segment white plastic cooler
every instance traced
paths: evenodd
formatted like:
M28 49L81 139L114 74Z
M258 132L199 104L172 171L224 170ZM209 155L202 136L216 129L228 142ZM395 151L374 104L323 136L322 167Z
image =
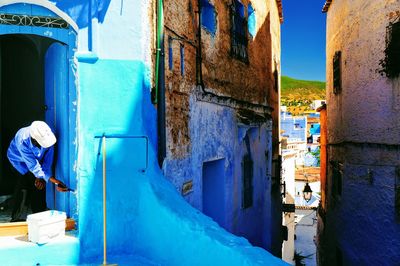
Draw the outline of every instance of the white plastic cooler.
M28 232L28 237L29 241L34 242L40 244L44 244L56 238L60 237L65 236L66 218L66 213L64 212L52 210L42 212L33 214L27 216Z

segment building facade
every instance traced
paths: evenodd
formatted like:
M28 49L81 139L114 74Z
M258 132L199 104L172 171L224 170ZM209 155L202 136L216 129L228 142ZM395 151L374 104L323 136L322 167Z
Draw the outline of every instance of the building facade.
M279 191L279 171L272 171L273 163L278 161L278 148L279 104L280 50L280 26L282 15L279 1L271 0L240 1L236 0L215 1L211 0L186 1L166 0L164 24L166 130L166 155L163 167L164 173L177 189L190 204L215 220L220 226L237 235L245 237L253 244L265 248L280 257L281 245L281 197Z
M295 263L294 259L295 255L295 180L296 164L295 160L296 156L296 152L292 150L286 150L282 149L282 178L284 182L284 201L283 224L287 229L287 236L283 243L282 248L282 260L290 264L294 265Z
M318 227L319 238L318 257L320 265L397 265L400 260L400 182L399 169L400 147L400 69L399 65L400 35L400 2L391 0L377 1L370 0L356 1L328 0L323 10L327 13L327 133L327 178L321 182L323 194Z

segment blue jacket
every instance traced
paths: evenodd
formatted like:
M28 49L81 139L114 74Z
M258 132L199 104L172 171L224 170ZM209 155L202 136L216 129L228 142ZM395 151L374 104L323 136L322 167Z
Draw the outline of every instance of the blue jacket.
M14 138L11 142L7 152L7 156L10 162L17 171L23 175L29 171L33 173L36 178L42 178L47 182L52 175L52 167L54 152L54 146L47 148L39 148L32 144L29 132L29 127L26 127L19 129Z

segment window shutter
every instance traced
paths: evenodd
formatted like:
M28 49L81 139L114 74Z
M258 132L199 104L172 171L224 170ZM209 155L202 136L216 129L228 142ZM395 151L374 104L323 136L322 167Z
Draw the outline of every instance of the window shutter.
M334 56L333 61L333 92L334 94L338 94L340 93L342 89L341 70L341 51L337 51Z

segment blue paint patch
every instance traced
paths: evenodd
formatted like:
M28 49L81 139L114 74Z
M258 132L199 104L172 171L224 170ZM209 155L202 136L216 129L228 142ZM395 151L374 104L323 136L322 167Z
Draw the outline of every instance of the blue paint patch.
M315 123L311 125L310 132L311 135L318 134L320 134L320 124L316 123Z
M254 37L255 37L256 33L256 15L255 11L250 3L248 6L248 30L251 36Z
M215 8L213 5L212 6L208 0L201 0L201 21L203 28L204 28L209 32L214 35L216 31L216 17Z

